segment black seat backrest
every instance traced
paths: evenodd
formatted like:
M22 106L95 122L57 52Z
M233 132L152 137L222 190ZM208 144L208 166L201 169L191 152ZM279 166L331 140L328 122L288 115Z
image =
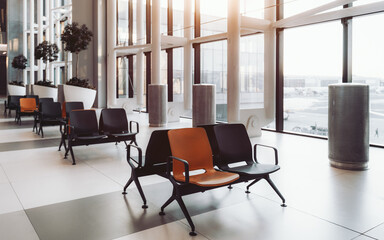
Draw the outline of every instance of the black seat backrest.
M220 124L214 127L214 131L216 139L219 152L219 157L218 166L225 166L229 164L244 161L248 162L252 161L252 146L248 135L244 125L242 124Z
M70 112L73 110L79 110L84 109L84 107L83 102L66 102L65 105L65 109L67 118L69 115L70 117Z
M26 96L18 95L9 95L8 97L8 101L7 103L9 108L17 108L19 106L19 102L20 98L24 98Z
M101 112L99 124L99 131L102 133L118 133L127 132L128 130L128 122L126 113L125 109L121 108L111 108L109 109L103 109Z
M168 157L172 155L170 146L168 138L168 134L167 134L169 130L157 130L152 132L146 151L144 167L147 168L154 168L160 165L164 166L161 168L165 173L166 169L165 167L168 159Z
M98 133L98 125L97 121L96 112L93 110L75 110L70 112L70 125L74 127L74 134L81 136L97 135Z
M40 98L39 101L39 111L41 111L41 107L42 103L49 102L54 102L53 98Z
M44 119L45 118L53 118L58 119L56 118L61 118L61 104L58 102L51 102L48 101L44 102L40 102L40 111Z
M214 130L214 126L219 125L217 124L211 124L207 125L200 125L196 127L200 127L204 128L207 134L210 144L212 150L214 165L215 165L219 164L217 163L219 156L219 150L215 135Z

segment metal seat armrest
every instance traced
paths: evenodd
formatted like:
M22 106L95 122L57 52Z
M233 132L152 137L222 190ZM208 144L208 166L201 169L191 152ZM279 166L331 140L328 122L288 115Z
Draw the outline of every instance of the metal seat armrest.
M129 130L132 134L133 133L132 130L132 123L135 123L136 127L136 133L139 133L139 123L136 121L130 121L129 124Z
M127 148L127 162L130 163L129 161L131 161L131 160L135 162L140 166L138 167L143 167L142 164L142 150L141 148L137 146L132 144L128 144L126 150ZM131 147L135 147L133 148L137 149L139 156L139 162L138 162L133 158L131 156Z
M171 174L170 176L170 164L172 163L172 159L176 160L184 164L185 179L185 183L189 183L189 163L185 160L172 156L169 156L167 163L167 174L170 178Z
M275 160L275 165L278 165L278 152L276 148L271 146L260 144L255 144L254 147L254 159L258 164L257 157L257 148L258 146L261 147L269 148L274 150Z

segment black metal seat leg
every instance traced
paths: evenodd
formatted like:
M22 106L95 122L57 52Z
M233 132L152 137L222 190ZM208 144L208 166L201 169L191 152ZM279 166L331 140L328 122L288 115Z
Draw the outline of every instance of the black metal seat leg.
M246 187L247 191L246 189L246 193L250 193L249 188L256 183L262 179L260 178L258 179L256 179L252 182Z
M188 211L181 197L182 196L176 196L176 200L178 203L183 212L183 213L187 220L191 228L191 232L188 234L191 236L195 236L197 235L195 231L195 227Z
M72 146L68 146L68 148L70 152L73 162L72 165L76 165L76 163L74 155Z
M133 181L132 176L127 182L125 186L124 187L122 194L127 194L126 190Z
M137 177L135 175L133 179L136 185L141 197L143 201L142 209L143 208L145 209L149 207L147 205L146 202L147 204L146 198L143 191L140 183Z
M161 213L160 211L159 215L165 215L164 210L166 207L176 199L176 196L174 192L171 197L161 206Z
M266 180L278 195L281 199L283 203L281 205L282 207L286 207L287 205L285 203L285 199L278 189L270 178L269 176L265 178Z

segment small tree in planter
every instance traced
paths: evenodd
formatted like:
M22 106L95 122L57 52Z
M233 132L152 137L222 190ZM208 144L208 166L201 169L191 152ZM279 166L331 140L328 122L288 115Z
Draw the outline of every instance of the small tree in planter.
M13 81L8 84L22 86L24 87L24 85L23 81L19 81L21 70L23 70L26 68L27 64L27 60L25 56L21 54L15 57L14 58L12 62L12 67L16 69L17 69L18 74L16 81Z
M55 43L51 44L46 41L44 41L38 45L35 50L35 57L38 61L38 59L42 59L45 64L46 68L45 69L45 73L42 81L39 81L35 84L39 85L51 87L54 87L51 81L47 80L47 66L48 66L47 62L52 62L58 59L58 54L59 50L57 45Z
M89 86L88 79L82 79L78 78L79 64L79 53L82 51L87 49L90 42L94 34L89 30L85 24L80 26L76 21L71 24L67 24L61 36L61 40L65 45L64 50L76 54L76 66L75 77L69 80L66 84L71 85L88 88L93 88Z

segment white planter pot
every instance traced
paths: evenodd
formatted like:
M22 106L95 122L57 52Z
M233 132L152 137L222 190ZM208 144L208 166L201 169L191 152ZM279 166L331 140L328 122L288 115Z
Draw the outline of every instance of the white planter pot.
M37 85L33 85L33 91L34 95L38 95L40 99L41 98L53 98L55 102L56 100L57 102L58 94L58 88L54 88Z
M96 90L92 89L85 88L69 85L63 85L64 93L64 97L66 102L79 101L83 102L84 106L85 109L89 109L92 107L95 100L96 94Z
M9 95L26 95L26 87L14 85L9 85L8 83L8 91Z

